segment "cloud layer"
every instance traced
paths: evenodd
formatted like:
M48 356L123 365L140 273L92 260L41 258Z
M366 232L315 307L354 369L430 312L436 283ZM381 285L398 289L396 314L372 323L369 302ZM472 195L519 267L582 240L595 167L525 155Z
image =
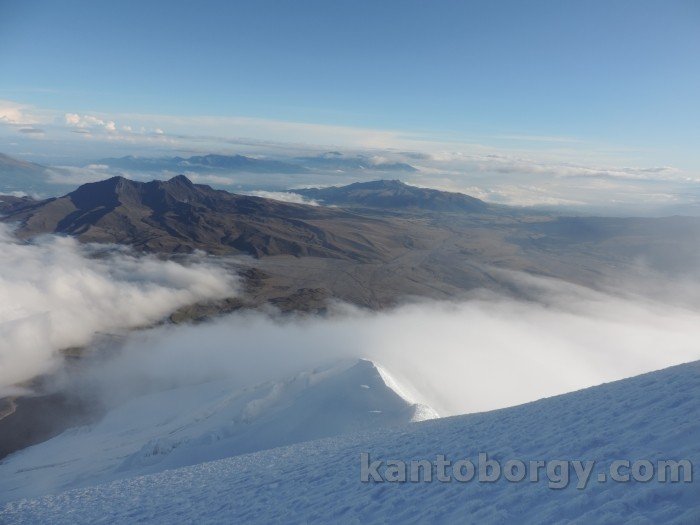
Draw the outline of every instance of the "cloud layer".
M168 388L186 383L226 378L243 388L341 359L368 357L388 370L416 401L433 406L442 416L494 409L550 396L700 358L700 312L652 302L619 298L559 281L514 275L520 287L526 289L532 300L519 300L481 292L460 303L430 302L411 304L386 312L371 313L340 305L329 318L283 318L252 312L231 315L206 325L165 327L133 334L122 353L101 368L96 381L112 400L145 388Z
M245 192L249 195L285 202L297 204L303 204L315 206L319 206L319 203L313 199L309 199L301 195L294 193L282 192L260 191L253 191L251 192Z
M597 144L571 137L551 137L531 135L485 135L468 140L438 135L432 136L388 129L374 129L230 116L188 116L62 111L45 109L0 99L0 142L5 141L4 152L32 158L43 163L42 155L72 159L48 164L88 163L102 157L133 155L151 157L213 153L259 155L280 159L312 155L337 150L379 162L404 162L420 168L418 173L396 175L407 182L471 194L492 202L513 205L567 207L578 212L624 215L645 215L700 214L700 175L693 159L623 145ZM342 170L336 173L269 174L232 177L227 174L196 174L202 181L224 187L236 184L250 189L274 191L308 185L335 185L378 178L377 173L364 173L360 170ZM70 184L74 181L99 177L100 170L62 168L54 172L52 182Z
M46 236L30 244L18 243L6 226L0 225L0 361L0 393L12 385L49 370L56 364L58 350L87 345L100 332L109 332L149 325L181 306L205 299L231 296L236 290L236 279L220 267L213 266L203 258L186 265L145 256L136 256L123 249L81 246L72 238Z

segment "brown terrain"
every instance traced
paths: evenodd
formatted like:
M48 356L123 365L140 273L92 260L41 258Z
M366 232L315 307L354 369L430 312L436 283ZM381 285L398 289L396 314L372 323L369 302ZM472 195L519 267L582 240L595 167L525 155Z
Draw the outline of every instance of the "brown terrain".
M641 218L565 217L530 210L491 205L465 195L409 186L397 181L379 181L342 187L298 191L333 206L309 206L229 193L193 183L182 175L166 181L137 182L119 177L85 185L62 197L40 201L10 197L0 201L2 220L17 224L16 236L27 239L43 233L69 234L84 242L116 243L168 257L202 250L215 255L251 256L241 258L247 289L245 297L207 305L194 305L174 314L172 320L203 319L219 312L270 302L284 311L319 311L328 297L370 308L388 307L408 297L453 298L477 287L513 292L512 287L497 276L498 270L512 270L553 277L592 287L607 284L644 266L662 272L678 274L690 273L700 266L700 219L687 217Z

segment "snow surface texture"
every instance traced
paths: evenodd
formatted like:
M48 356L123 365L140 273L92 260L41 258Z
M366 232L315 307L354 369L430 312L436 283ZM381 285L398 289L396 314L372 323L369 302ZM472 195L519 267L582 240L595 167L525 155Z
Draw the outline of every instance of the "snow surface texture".
M595 483L596 475L612 459L688 459L700 466L700 361L653 373L507 409L376 430L298 444L76 490L36 500L8 503L0 513L0 521L7 523L303 523L307 522L346 523L575 523L700 524L700 483ZM573 483L564 490L549 489L546 482L496 483L360 483L360 452L369 452L373 458L408 460L433 457L440 452L451 458L475 458L479 451L501 459L589 459L598 461L588 488L579 491Z
M359 430L434 418L438 415L427 406L412 403L388 374L366 359L299 374L282 382L272 382L242 390L233 390L229 382L220 381L168 390L133 399L108 413L102 420L91 426L72 429L48 441L20 451L0 461L0 502L26 497L30 497L111 480L164 470Z

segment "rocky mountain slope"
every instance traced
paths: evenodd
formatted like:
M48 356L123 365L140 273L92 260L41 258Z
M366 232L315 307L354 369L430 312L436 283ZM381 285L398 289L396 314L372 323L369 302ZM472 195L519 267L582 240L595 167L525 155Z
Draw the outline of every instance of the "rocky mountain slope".
M24 240L45 232L72 235L84 242L118 243L169 256L200 250L217 255L247 254L258 258L256 279L247 279L252 305L273 300L287 310L321 311L318 298L333 298L377 309L411 296L450 299L478 287L511 293L515 290L498 271L513 270L549 276L596 288L631 277L652 285L647 270L679 278L696 277L700 266L700 218L685 217L651 218L565 217L535 211L493 206L468 196L409 186L397 181L377 181L327 189L303 190L309 196L339 204L335 206L311 206L231 193L194 183L182 175L166 181L137 182L119 177L85 185L62 197L39 201L11 198L0 203L3 221L17 223L16 235ZM206 308L192 314L198 318Z
M403 238L380 220L363 217L339 210L293 204L255 197L238 195L196 184L181 175L165 181L138 182L119 177L85 185L64 196L10 208L3 220L20 223L17 235L26 238L43 233L61 233L75 236L85 242L107 242L127 244L139 249L163 253L186 253L199 249L212 253L246 253L254 256L275 255L313 256L357 260L380 259L384 250L403 243ZM367 236L373 234L382 242L367 242Z
M448 192L408 185L398 180L380 180L372 182L356 183L339 187L296 189L293 192L327 204L342 206L351 206L377 208L388 210L427 210L437 212L455 212L482 213L488 211L491 207L485 202L470 196L459 193Z

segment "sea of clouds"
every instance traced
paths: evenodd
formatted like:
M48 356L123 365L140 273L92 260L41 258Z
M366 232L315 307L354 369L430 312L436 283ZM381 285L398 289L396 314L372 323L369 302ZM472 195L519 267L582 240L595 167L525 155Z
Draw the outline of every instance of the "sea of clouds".
M414 401L430 405L443 416L501 408L600 384L700 358L700 312L640 298L622 298L556 280L512 274L529 299L520 299L479 291L458 302L420 301L377 313L337 304L328 317L289 317L267 312L240 312L200 325L163 326L131 335L120 354L95 368L93 383L111 399L119 399L127 392L144 391L144 387L161 389L226 377L240 388L275 380L339 360L367 358L387 369Z
M495 409L566 392L700 358L700 308L626 294L601 292L557 280L510 272L502 275L518 292L518 298L479 290L457 301L418 301L376 313L343 304L334 305L327 316L288 316L270 310L237 312L200 325L153 325L177 308L196 302L237 295L236 274L219 259L196 255L183 262L167 261L112 246L81 245L68 237L46 235L28 243L16 240L8 227L1 227L0 242L0 394L17 392L22 383L42 373L61 371L60 350L90 345L100 333L121 333L125 338L106 355L88 359L80 384L113 403L138 393L225 378L242 388L287 377L301 371L347 359L368 358L389 371L417 402L427 403L443 415ZM73 375L63 381L76 381Z

